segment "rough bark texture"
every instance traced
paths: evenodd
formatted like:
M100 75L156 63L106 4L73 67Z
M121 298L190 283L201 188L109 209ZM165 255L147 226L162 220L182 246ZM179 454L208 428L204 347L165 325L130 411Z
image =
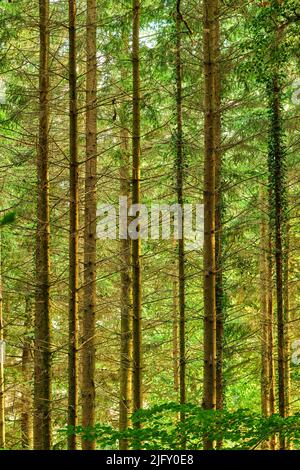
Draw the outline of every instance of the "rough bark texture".
M285 383L286 401L285 405L286 409L286 415L289 416L290 412L290 391L291 387L290 366L290 300L289 277L289 249L290 227L288 222L286 225L286 239L284 253L283 279L284 281L284 296L283 300L284 304L284 317L285 339L285 352L284 350L285 363L284 367L285 371ZM291 444L287 439L286 444L286 450L291 450Z
M4 364L0 362L0 449L5 449L5 393L4 370ZM2 284L2 237L0 232L0 341L4 341L4 333L3 312L3 307Z
M214 0L206 0L203 5L204 11L204 39L204 77L205 97L204 102L205 114L204 187L204 374L203 405L204 409L216 409L216 294L216 262L215 239L215 176L216 154L215 117L215 103L214 94L215 72L216 59L215 54L215 26L218 16L218 1ZM212 448L212 442L205 443L205 448Z
M283 289L284 285L283 280L284 244L285 218L284 214L285 210L284 203L285 186L284 151L282 141L280 91L279 78L275 75L272 80L272 85L269 90L270 108L270 116L271 120L270 131L269 158L270 181L272 188L271 198L272 220L274 224L275 272L276 301L277 311L278 366L278 404L279 414L283 417L287 417L288 388L286 380L287 376L286 371L286 332ZM283 451L286 447L285 439L280 438L280 447Z
M217 367L216 328L216 256L215 233L216 211L216 156L218 145L218 137L215 88L217 81L217 58L216 49L217 23L219 19L219 0L205 0L203 4L203 46L204 68L204 110L205 114L204 131L204 234L204 248L203 252L204 264L204 358L203 409L216 409L216 371ZM204 449L210 449L214 448L214 443L204 438Z
M224 323L224 303L223 280L223 260L222 256L223 238L223 226L222 228L223 214L222 181L222 165L221 142L221 63L220 40L220 20L216 17L215 22L214 44L215 54L214 93L215 108L214 121L215 159L215 232L216 280L215 292L216 296L216 352L217 356L216 361L216 409L223 410L224 400L223 373L223 345ZM222 438L217 441L217 447L219 450L222 446Z
M22 402L21 423L21 440L23 449L32 449L33 443L33 424L32 415L33 409L31 384L32 376L32 347L31 340L28 336L32 326L32 300L30 297L26 297L25 316L25 321L24 323L25 331L22 354L22 394L21 398Z
M84 241L84 307L82 324L83 328L82 343L82 423L84 427L93 426L95 422L95 332L96 310L96 222L97 200L96 190L97 178L97 73L96 46L96 0L87 0L86 41L86 152L85 175L85 218ZM82 450L95 450L95 442L82 440Z
M141 98L140 85L140 55L139 51L140 19L140 0L133 0L132 5L133 9L132 40L132 63L133 85L133 118L132 141L132 152L133 156L132 167L132 204L140 204L140 102ZM141 326L142 294L141 281L141 239L137 238L136 240L132 240L132 272L133 294L133 412L142 408L142 362L141 339L142 341ZM140 423L136 422L135 426L139 429Z
M50 324L50 302L49 298L50 256L49 250L50 238L49 203L49 177L48 173L49 151L49 34L49 0L40 0L39 5L40 24L39 22L40 36L39 81L39 137L37 157L37 220L36 243L36 286L35 319L34 374L34 450L47 450L51 448L51 347Z
M129 237L120 239L121 282L121 337L120 360L120 391L119 414L119 430L125 430L130 425L129 421L132 405L132 309L132 287L131 264L131 241ZM130 163L129 156L129 132L126 126L124 112L125 111L121 110L121 129L120 133L121 143L120 189L120 195L127 199L128 207L130 204L131 199L130 192L130 178L129 167ZM119 444L120 450L128 450L128 440L121 440ZM123 73L123 80L125 78Z
M176 105L177 127L176 145L177 155L176 167L177 177L177 203L183 208L183 133L182 110L182 75L181 52L181 25L180 0L177 0L176 37ZM184 238L184 220L183 220L181 237L178 241L178 273L179 327L179 375L180 397L180 404L186 404L186 368L185 335L185 325L186 321L185 316L185 261ZM183 412L180 413L181 422L185 420L185 416Z
M69 116L70 126L69 137L70 141L69 145L70 149L70 211L69 244L69 359L68 382L68 426L77 426L78 402L78 298L79 276L79 196L78 173L78 145L77 100L77 76L76 67L77 63L76 52L76 0L69 0L69 96L70 100L69 105ZM71 434L68 437L68 450L76 450L76 436Z
M215 25L214 43L215 55L214 91L215 110L214 119L215 160L215 229L216 251L216 337L217 353L216 376L216 409L223 409L223 342L224 316L223 309L224 305L223 298L223 274L222 251L223 236L222 231L223 202L222 197L222 165L221 142L221 75L220 64L221 60L220 49L220 26L219 18L215 18Z
M176 270L173 274L174 278L173 283L173 304L172 327L172 342L173 348L172 346L173 368L173 378L174 390L178 395L179 389L179 316L178 293L178 274L177 261L176 264ZM177 245L174 239L174 246L177 248ZM177 256L177 249L176 250L176 258Z

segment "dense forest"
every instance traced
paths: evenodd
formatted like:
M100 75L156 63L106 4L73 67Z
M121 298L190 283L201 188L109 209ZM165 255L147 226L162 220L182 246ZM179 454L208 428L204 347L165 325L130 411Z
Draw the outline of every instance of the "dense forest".
M300 450L300 250L300 3L296 0L0 0L0 449L68 450L147 449L185 450Z

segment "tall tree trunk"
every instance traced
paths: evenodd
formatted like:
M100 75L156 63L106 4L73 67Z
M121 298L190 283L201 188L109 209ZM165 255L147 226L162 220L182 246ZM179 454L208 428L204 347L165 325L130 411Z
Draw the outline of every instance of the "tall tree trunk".
M51 343L50 320L49 282L50 272L50 247L49 192L49 177L48 173L49 155L49 0L39 0L40 53L39 62L39 140L37 160L37 221L36 244L36 291L35 314L35 339L34 362L34 450L49 450L51 446Z
M181 23L180 0L177 0L176 35L176 105L177 127L176 145L177 151L177 159L176 163L177 173L177 202L182 209L183 205L183 133L182 110L182 74L181 51ZM186 403L186 372L185 329L186 324L185 313L185 261L184 238L184 219L182 225L182 233L178 241L178 279L179 301L179 371L180 393L180 404L183 405ZM185 414L181 410L180 417L182 422L185 418ZM182 443L183 449L186 443Z
M223 295L223 268L222 251L223 237L222 226L223 210L222 187L222 165L221 142L221 72L220 67L221 63L220 40L220 25L219 16L215 20L215 31L214 38L215 58L214 89L215 112L214 119L215 159L216 157L215 168L215 232L216 246L215 250L216 262L216 344L217 352L216 375L216 409L222 410L224 398L223 383L223 344L224 322L224 314L223 310L224 306ZM222 444L221 439L217 444L219 449ZM215 13L218 14L218 8Z
M216 199L215 195L216 183L215 173L216 171L216 151L217 147L216 120L216 103L214 90L216 81L216 24L218 20L219 12L219 4L218 0L205 0L203 6L204 10L203 39L204 48L203 52L204 56L204 107L205 111L204 134L204 246L203 254L204 262L204 360L203 409L216 409L216 301L216 257L215 234L216 206ZM204 449L213 449L214 443L204 438Z
M274 225L275 263L276 283L277 323L278 355L278 398L279 414L283 417L287 416L288 391L286 380L286 332L284 306L283 285L284 236L286 220L285 217L285 197L286 193L285 180L285 163L284 165L285 153L282 139L281 108L280 97L281 89L278 76L275 74L269 86L270 116L269 155L269 167L271 191L271 221ZM280 448L285 450L286 446L284 438L280 438Z
M5 393L4 370L4 357L0 360L0 449L5 449ZM0 230L0 347L2 348L3 356L4 356L4 333L3 314L3 305L2 282L2 234Z
M290 414L290 383L291 379L290 374L290 329L289 325L290 319L290 304L289 281L289 258L290 230L290 226L288 222L286 225L286 236L284 254L283 279L284 277L284 317L285 339L285 349L284 353L285 359L285 383L286 401L285 405L286 409L286 415L289 416ZM291 450L291 444L287 439L286 444L286 450Z
M174 275L173 284L173 304L172 327L172 344L173 372L173 378L174 390L178 395L179 389L179 320L178 289L178 273L177 262L176 265L176 272L172 275ZM176 248L176 257L178 252L177 249L177 244L174 239L174 245Z
M129 427L129 419L132 406L132 288L131 265L131 240L126 233L126 238L121 236L120 245L121 277L121 337L120 360L120 390L119 413L119 428L121 432ZM122 108L120 113L121 129L120 133L121 145L120 187L120 195L127 200L128 207L131 201L130 192L130 176L129 167L130 163L129 154L129 132L126 126L125 117L125 109ZM128 440L120 440L119 450L128 450ZM126 75L122 71L122 79L125 80Z
M132 61L133 83L133 118L132 141L132 152L133 156L132 167L132 204L140 204L141 199L140 196L140 102L141 98L140 85L140 47L139 43L140 29L140 0L133 0L132 4L133 10L132 39ZM141 321L142 299L141 272L141 240L139 236L137 239L132 240L132 259L133 307L133 412L142 408L142 343ZM135 421L135 427L140 429L140 421Z
M263 416L267 417L275 414L275 381L274 358L274 347L273 330L274 326L272 292L273 288L272 269L272 242L269 225L262 214L260 225L260 298L262 334L261 341L261 407ZM275 450L276 441L274 435L266 442L262 444L262 449L269 450ZM262 187L260 190L260 204L262 208L266 205L266 200Z
M96 309L96 222L97 200L96 188L97 182L97 72L96 49L96 27L97 23L96 10L96 0L87 0L86 41L86 152L85 175L85 219L84 242L84 305L82 351L82 423L83 427L93 426L95 422L95 331ZM82 440L82 450L95 450L95 442Z
M22 354L22 395L21 399L22 401L21 424L21 440L23 449L32 449L33 439L32 402L31 377L32 379L32 361L31 356L32 346L30 337L28 335L31 329L32 323L32 300L28 295L25 300L26 301L25 308L25 317L24 326L25 330Z
M77 91L77 74L76 67L77 63L76 42L76 0L69 0L69 95L70 99L69 106L70 133L69 134L70 144L70 206L69 251L69 361L68 372L69 376L68 383L68 425L74 428L77 424L78 404L78 298L79 276L79 258L78 254L79 230L79 195L78 172L78 124L77 120L78 116ZM71 433L68 437L68 450L76 450L76 435Z
M268 360L268 371L269 375L268 379L269 387L269 412L272 416L275 412L275 372L274 349L274 320L273 297L273 264L272 241L272 230L269 222L268 224L267 239L267 311L268 333L268 346L267 350ZM275 434L270 440L270 450L276 450L276 439ZM270 205L269 210L270 212Z

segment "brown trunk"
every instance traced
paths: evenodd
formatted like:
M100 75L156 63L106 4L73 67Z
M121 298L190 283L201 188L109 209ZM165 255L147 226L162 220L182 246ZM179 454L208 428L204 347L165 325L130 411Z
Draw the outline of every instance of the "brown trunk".
M272 416L275 412L275 372L274 349L274 320L273 297L273 266L272 243L272 236L270 224L268 224L267 243L267 311L268 333L268 346L267 350L268 360L268 370L269 376L268 380L269 386L269 412ZM276 438L274 435L270 440L270 450L275 450L276 446Z
M289 279L289 233L290 227L287 222L286 229L286 238L284 258L284 271L283 275L284 277L284 315L285 337L285 349L284 353L285 359L285 380L286 404L285 402L286 410L286 415L289 416L290 414L290 330L289 326L290 316ZM291 444L288 440L286 443L286 450L291 450Z
M204 104L205 110L205 139L204 184L204 378L203 407L206 409L215 409L216 405L216 298L215 294L216 282L216 266L215 235L215 176L216 154L215 125L215 105L214 94L215 72L215 42L214 38L215 34L215 25L218 13L218 1L215 0L211 1L205 0L204 5L204 74L205 100Z
M34 373L34 450L49 450L51 446L51 347L50 324L49 280L50 274L50 255L49 251L50 237L49 204L49 177L48 173L49 155L49 38L49 0L40 0L39 5L40 24L39 22L40 36L39 81L39 139L37 159L37 221L36 244L36 287L35 320Z
M203 36L204 48L203 52L204 56L204 107L205 111L204 134L204 246L203 254L204 264L204 352L203 409L216 409L216 287L216 258L215 235L215 222L216 212L215 187L216 151L217 147L216 120L216 107L215 94L214 90L216 81L216 47L215 49L216 26L219 14L219 4L218 0L205 0L203 5L204 11ZM204 449L213 449L214 443L204 438Z
M5 393L4 370L4 363L0 360L0 449L5 449ZM4 354L4 334L3 313L3 307L2 284L2 234L0 230L0 342L3 349L3 356Z
M263 215L260 222L260 256L259 260L260 272L260 298L261 320L261 361L262 365L261 370L261 402L262 414L266 417L270 415L269 398L270 389L269 384L269 368L268 345L269 336L268 302L267 304L268 296L267 263L267 237L266 222ZM264 195L262 187L260 190L260 204L263 208L264 202Z
M178 302L178 269L174 275L173 286L173 304L172 327L173 325L172 332L172 342L173 348L172 346L173 368L173 376L174 390L178 395L179 387L179 329L179 317L178 313L179 309ZM177 246L176 242L174 245ZM177 249L176 252L177 255Z
M132 63L133 85L133 118L132 141L132 152L133 156L132 167L132 204L140 204L140 108L140 55L139 51L140 19L140 0L133 0L132 4L133 12L132 35ZM133 412L142 408L142 359L141 342L142 338L141 325L142 296L141 277L141 240L139 236L136 240L132 240L132 270L133 298ZM140 428L140 424L137 420L135 424L136 428Z
M215 44L215 59L214 90L215 109L214 124L215 154L216 161L215 166L215 228L216 250L216 344L217 352L216 375L216 409L222 410L224 398L223 395L223 346L224 314L223 309L223 274L222 251L222 177L221 133L221 76L220 65L221 61L220 50L220 26L219 18L215 19L215 32L214 36ZM217 444L219 449L222 444L221 439Z
M182 111L182 75L181 52L181 23L180 0L177 0L176 37L176 105L177 127L177 137L176 141L177 153L177 160L176 164L177 172L177 202L182 209L183 205L183 134ZM182 225L182 234L178 241L178 280L179 302L179 374L180 396L180 404L183 405L186 403L186 364L185 341L185 261L184 238L184 219ZM180 416L182 422L185 418L184 412L181 411ZM184 449L185 442L182 446Z
M288 393L286 379L286 359L285 355L286 351L286 332L283 291L283 264L284 254L283 250L284 216L283 198L284 190L284 185L283 148L281 140L280 94L280 88L278 76L274 76L270 93L270 102L272 117L270 133L270 173L271 183L273 188L271 205L274 216L274 233L275 255L276 291L277 320L278 358L278 398L279 414L283 417L287 417L287 395ZM286 448L285 438L280 438L280 447L282 450Z
M97 200L96 188L97 180L97 73L96 50L96 0L87 0L86 41L86 150L85 177L85 218L84 241L84 300L82 350L82 423L83 427L94 426L95 422L95 332L96 310L96 222ZM82 450L95 450L95 442L82 440Z
M78 172L78 145L77 100L77 76L76 67L77 63L76 50L76 0L69 0L69 96L70 100L69 105L69 112L70 130L69 134L70 144L70 199L69 258L69 340L68 391L68 425L74 428L77 424L78 402L78 298L79 276L79 258L78 254L79 228L79 195ZM68 437L68 450L76 450L76 435L71 433Z
M120 391L119 414L119 428L121 432L129 427L129 421L132 405L132 308L132 288L131 265L131 241L126 233L126 238L121 236L120 245L121 275L121 337L120 360ZM121 109L120 117L121 125L121 130L120 134L121 142L121 154L120 179L120 193L122 197L127 199L127 204L129 207L131 201L130 192L130 178L129 167L130 163L129 152L129 132L126 126L126 120L125 109ZM120 440L119 450L128 450L128 440ZM122 70L122 81L127 78Z
M32 364L31 353L32 349L31 340L28 334L30 332L32 324L32 303L30 297L26 297L26 303L25 320L24 324L25 330L22 357L22 394L21 398L22 402L21 425L21 440L23 449L32 449L33 443L32 400L31 380L32 376Z

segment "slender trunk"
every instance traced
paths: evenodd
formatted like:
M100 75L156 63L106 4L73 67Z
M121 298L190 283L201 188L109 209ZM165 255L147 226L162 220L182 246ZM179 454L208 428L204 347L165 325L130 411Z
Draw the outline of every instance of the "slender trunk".
M2 356L0 360L0 449L5 449L5 392L4 371L4 352L5 354L4 347L5 349L4 342L4 335L3 312L3 307L2 284L2 234L0 231L0 345L2 352L0 355Z
M133 118L132 141L132 152L133 156L132 167L132 204L140 204L141 199L140 196L140 102L141 98L140 89L140 47L139 43L140 29L140 0L133 0L132 4L133 10L132 37L132 62L133 84ZM139 236L137 239L132 240L132 270L133 298L133 412L142 408L142 359L141 342L142 338L141 325L142 296L141 275L141 240ZM137 420L134 427L140 428L140 424Z
M129 427L129 421L132 405L132 288L131 265L131 241L126 232L126 238L121 236L120 247L121 271L121 337L120 360L120 390L119 413L119 428L121 432ZM120 193L122 197L126 199L128 207L130 204L130 178L129 167L130 163L129 154L129 132L126 126L125 117L125 110L121 109L121 130L120 134L122 159L120 169ZM128 450L128 440L120 440L119 450ZM125 80L125 74L122 72L122 79Z
M177 127L177 136L176 141L177 159L176 163L177 173L177 202L182 209L183 205L183 133L182 110L182 74L181 51L181 25L180 0L177 0L176 35L176 105ZM186 368L185 335L185 325L186 321L185 316L185 261L184 238L184 221L183 219L181 236L178 241L178 280L179 302L179 373L180 395L180 404L183 405L186 403ZM182 422L185 418L185 414L181 410L180 417ZM182 446L184 449L185 443Z
M273 266L272 243L272 231L269 222L268 226L267 241L267 314L268 336L268 345L267 349L268 363L268 370L269 376L268 378L269 390L268 394L269 398L269 412L272 416L275 412L275 372L274 349L274 320L273 297ZM275 435L270 438L270 450L275 450L276 446L276 439Z
M216 186L215 182L217 137L215 126L216 122L216 106L214 89L216 81L216 50L215 46L216 24L218 20L219 10L218 11L219 4L218 0L204 0L204 11L203 37L204 49L204 106L205 110L204 137L204 246L203 254L204 264L204 360L203 409L216 409L216 288L216 262L215 229L216 205L215 190ZM213 449L214 443L204 438L204 449Z
M69 376L68 381L68 425L74 428L77 424L78 402L78 297L79 275L78 250L79 230L79 195L78 172L78 145L77 98L77 76L76 67L77 63L76 50L76 0L69 0L69 94L70 98L69 109L70 131L69 137L70 141L70 217L69 250L69 359L68 372ZM76 450L76 435L71 433L68 437L68 450Z
M204 409L216 409L216 298L215 294L216 290L216 260L215 237L215 181L216 147L214 123L215 109L214 91L215 73L215 52L214 44L215 24L218 13L218 0L204 0L204 59L205 115L205 139L204 184L204 380L203 403Z
M174 390L178 395L179 389L179 316L178 293L178 269L176 269L176 273L174 274L173 287L173 301L172 330L172 342L173 348L172 346L173 369L173 378ZM177 247L176 243L173 244ZM177 255L177 249L176 252Z
M83 427L94 426L95 422L95 331L96 309L96 222L97 200L96 188L97 180L97 74L96 47L96 0L87 0L86 41L86 152L85 175L85 219L84 242L84 300L82 350L82 421ZM82 440L82 450L95 450L95 442Z
M32 449L33 441L33 432L32 409L32 395L31 384L32 372L31 363L32 361L31 356L32 346L30 337L28 337L28 333L30 332L32 324L32 303L30 297L26 297L25 316L24 326L25 330L22 357L22 396L21 398L22 402L21 425L21 433L22 449Z
M278 396L279 414L283 417L287 417L287 389L285 365L286 365L286 359L285 355L286 349L285 318L284 309L283 286L283 267L284 253L283 248L285 224L285 189L284 150L282 141L281 114L280 110L281 106L280 101L280 86L278 76L274 75L269 91L271 120L270 131L269 156L269 162L270 180L272 187L271 211L273 215L274 231L275 257L276 289L277 319L278 359ZM280 449L286 449L285 438L280 438Z
M39 140L37 160L37 221L36 244L36 290L35 313L34 380L34 450L49 450L51 446L51 346L49 289L50 279L50 231L49 208L49 177L48 173L49 157L49 30L49 0L40 0L39 5L40 25L39 91Z
M216 160L215 165L215 232L216 246L215 250L216 262L216 345L217 351L216 374L216 409L223 410L224 393L223 388L223 350L224 314L223 309L224 305L223 296L223 273L222 250L223 237L222 228L223 207L222 190L222 166L221 143L221 76L220 65L221 61L220 44L220 22L218 16L215 20L215 31L214 38L215 42L214 46L215 50L214 97L215 103L214 128L215 150L215 156ZM217 444L218 449L223 445L221 439ZM216 14L219 14L217 9Z
M270 413L269 406L269 394L270 390L269 385L269 368L268 345L269 332L268 331L269 324L268 323L268 306L267 301L268 297L267 274L267 238L266 223L263 214L260 223L260 255L259 259L260 273L260 298L261 320L261 365L261 402L262 414L267 417ZM262 188L260 190L260 203L262 207L264 203L264 196Z
M289 326L290 316L290 305L289 282L289 233L290 227L287 222L286 229L286 241L285 246L283 274L284 280L284 317L285 339L285 352L284 350L285 364L284 368L285 370L285 383L286 401L285 405L286 409L286 416L290 416L290 350L290 330ZM291 450L291 444L287 439L286 446L286 450Z

